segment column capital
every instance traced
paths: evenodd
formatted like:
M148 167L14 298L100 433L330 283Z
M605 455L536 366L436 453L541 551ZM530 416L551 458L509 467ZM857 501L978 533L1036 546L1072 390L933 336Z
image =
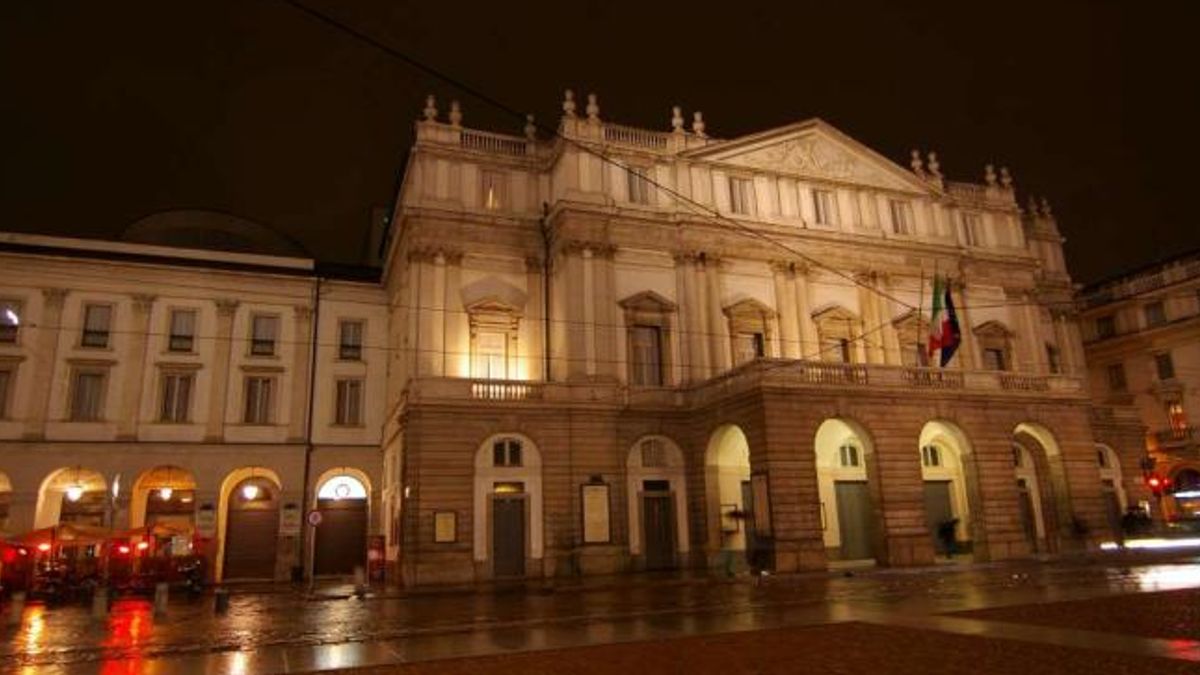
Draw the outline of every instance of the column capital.
M231 317L235 314L236 310L240 303L237 299L221 298L213 301L216 306L219 317Z
M61 308L69 291L67 289L55 287L41 289L43 296L47 308Z
M149 312L158 296L151 294L135 293L130 295L133 301L133 307L136 312L143 313Z
M310 320L313 315L313 308L306 305L297 305L293 307L294 318L297 320L302 321Z

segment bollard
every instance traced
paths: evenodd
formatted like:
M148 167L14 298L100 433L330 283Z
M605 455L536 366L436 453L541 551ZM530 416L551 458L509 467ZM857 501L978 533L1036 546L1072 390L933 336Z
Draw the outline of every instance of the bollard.
M224 588L219 588L214 592L215 604L215 612L219 614L223 614L228 611L229 605L229 592Z
M107 618L109 609L109 603L108 588L103 586L98 586L93 590L92 607L91 615L94 619L103 620Z
M169 595L169 585L165 582L160 582L155 585L154 606L155 615L160 616L166 615L167 611Z
M366 592L368 587L367 586L365 570L363 566L359 565L354 568L355 595L362 597Z
M12 593L8 622L11 624L19 624L22 619L26 598L26 594L23 590Z

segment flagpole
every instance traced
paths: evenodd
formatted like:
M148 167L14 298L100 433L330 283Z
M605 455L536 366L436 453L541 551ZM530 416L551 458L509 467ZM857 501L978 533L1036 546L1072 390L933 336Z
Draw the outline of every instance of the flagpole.
M923 331L920 322L923 304L924 282L924 270L922 266L919 285L917 315L916 316L916 338L917 360L916 362L919 367L927 365L928 359L925 355L925 350L922 342L928 340L927 331Z

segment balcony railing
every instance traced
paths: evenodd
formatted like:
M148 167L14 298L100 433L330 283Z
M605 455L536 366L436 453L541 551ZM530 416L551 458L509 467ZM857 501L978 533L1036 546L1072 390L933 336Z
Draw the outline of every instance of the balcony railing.
M1154 435L1159 445L1166 446L1184 445L1192 442L1195 437L1195 428L1190 426L1185 427L1172 428L1156 431Z
M496 380L473 380L470 389L471 398L492 401L518 401L536 399L540 399L542 395L542 387L539 383L520 381Z
M612 124L605 124L603 134L606 142L663 150L667 147L668 134L654 131Z

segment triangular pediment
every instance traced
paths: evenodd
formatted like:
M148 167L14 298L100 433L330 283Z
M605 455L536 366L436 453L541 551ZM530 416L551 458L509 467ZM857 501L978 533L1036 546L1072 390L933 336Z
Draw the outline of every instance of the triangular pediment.
M924 193L936 192L936 188L904 168L818 119L814 119L788 126L708 145L684 154L690 158L738 167L800 177L861 184L882 189Z

